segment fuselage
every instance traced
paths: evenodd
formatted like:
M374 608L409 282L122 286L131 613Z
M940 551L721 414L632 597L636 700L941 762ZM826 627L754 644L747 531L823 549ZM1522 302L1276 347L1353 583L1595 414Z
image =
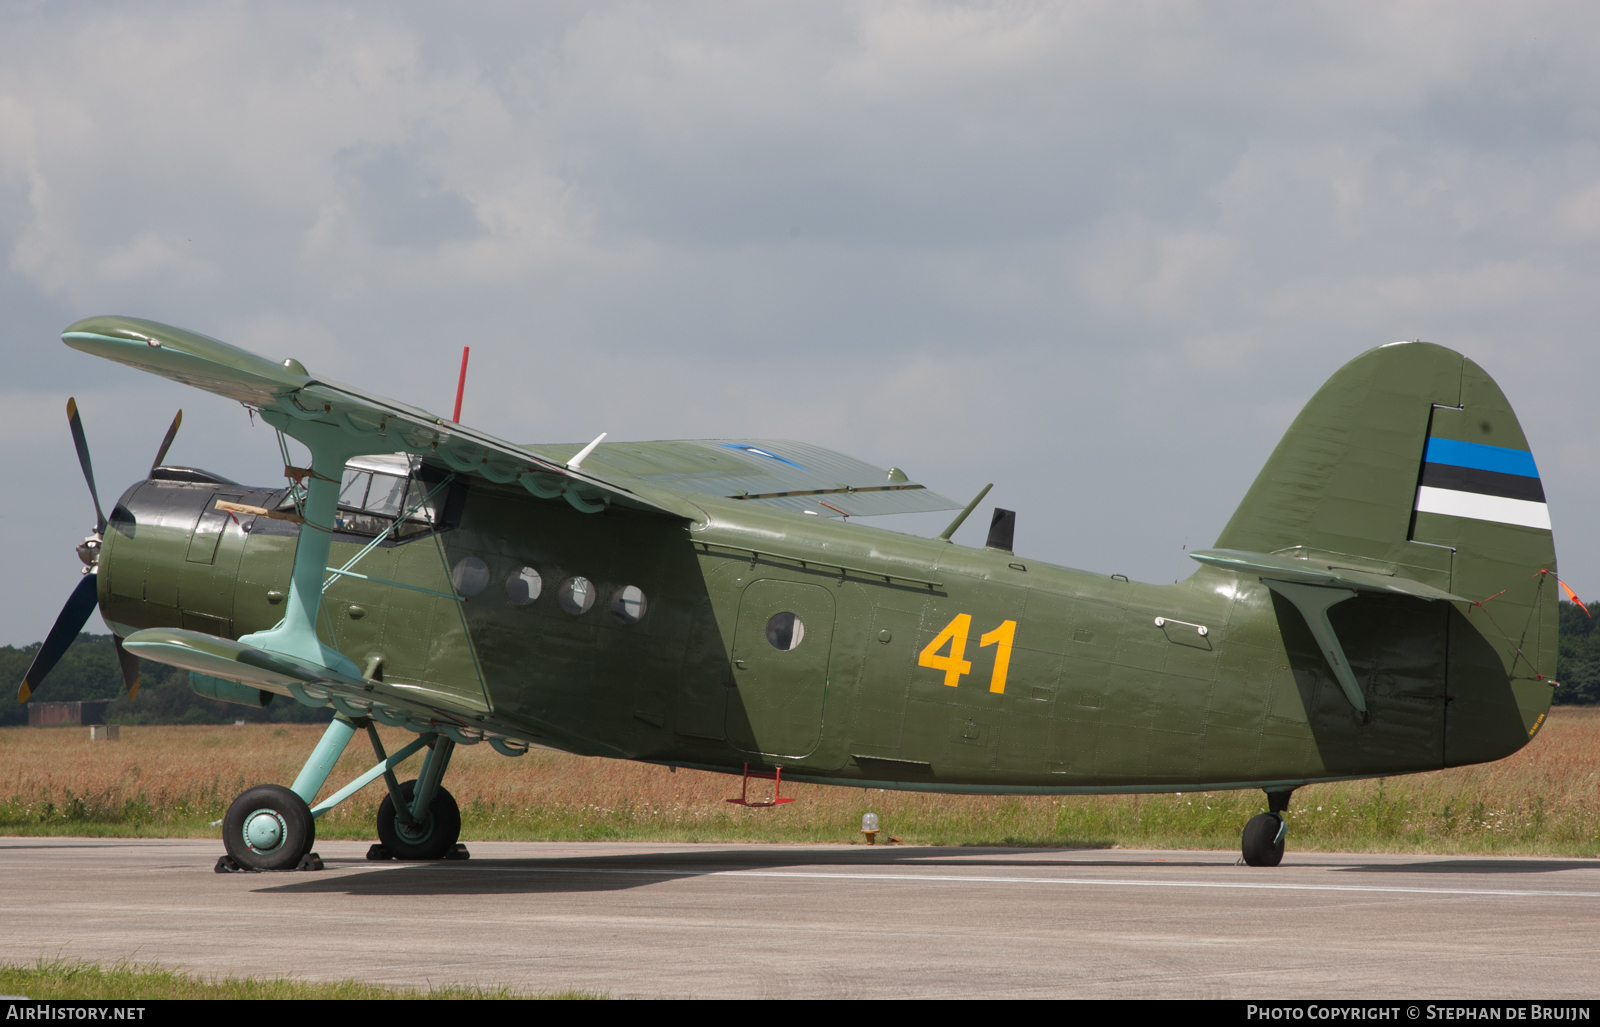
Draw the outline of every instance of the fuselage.
M694 497L697 521L614 507L594 515L474 478L441 491L433 527L387 538L326 588L318 632L389 692L457 721L570 752L726 770L781 766L786 778L944 791L1101 792L1299 785L1311 781L1415 772L1500 758L1527 743L1549 705L1549 687L1524 681L1488 647L1470 644L1476 630L1449 604L1366 594L1334 612L1371 711L1357 718L1300 615L1255 578L1205 567L1176 585L1150 585L1046 564L1005 551L978 549L726 499ZM111 520L100 559L100 607L116 631L175 626L234 639L280 621L298 534L290 523L219 513L215 499L275 508L284 493L192 476L193 480L150 480L127 491ZM373 539L357 516L335 537L329 566L342 568ZM1494 667L1453 685L1452 666Z

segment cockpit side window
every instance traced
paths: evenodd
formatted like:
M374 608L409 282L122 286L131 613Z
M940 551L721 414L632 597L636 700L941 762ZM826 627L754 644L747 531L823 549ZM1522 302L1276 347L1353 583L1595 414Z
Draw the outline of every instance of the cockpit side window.
M445 479L444 473L433 468L421 467L405 483L405 495L398 509L409 514L395 533L400 539L407 539L454 526L454 520L459 518L459 496L464 493L465 485L458 479L446 489L437 488Z
M371 478L371 473L345 467L338 505L342 508L352 510L359 510L363 508L367 491Z
M399 516L402 510L402 502L405 496L408 478L391 475L374 473L368 491L365 509L372 514L393 518Z

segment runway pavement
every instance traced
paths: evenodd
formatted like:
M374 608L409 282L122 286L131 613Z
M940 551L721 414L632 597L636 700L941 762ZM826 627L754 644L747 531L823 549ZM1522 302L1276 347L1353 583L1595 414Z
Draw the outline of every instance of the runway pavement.
M1600 860L1291 854L1279 869L1237 867L1233 853L835 846L470 843L471 861L432 864L366 863L366 843L321 842L322 872L217 875L217 841L0 838L0 960L32 960L42 955L158 962L206 975L284 975L416 985L469 982L534 990L585 989L621 996L840 998L936 997L1503 998L1592 997L1600 993Z

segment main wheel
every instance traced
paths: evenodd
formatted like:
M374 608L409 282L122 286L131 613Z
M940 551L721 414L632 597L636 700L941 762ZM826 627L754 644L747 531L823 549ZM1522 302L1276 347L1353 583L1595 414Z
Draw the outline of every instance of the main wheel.
M1257 815L1248 821L1243 831L1241 848L1244 861L1250 866L1270 867L1279 865L1284 855L1284 839L1278 837L1283 824L1279 815L1268 813Z
M315 820L307 803L291 790L280 785L259 785L244 792L231 804L223 820L223 840L228 853L241 865L256 870L293 870L312 848L315 840Z
M434 860L442 858L458 841L461 824L459 808L452 795L442 787L438 787L426 816L421 822L406 826L397 821L392 797L386 796L379 807L376 827L381 843L394 858L405 860ZM414 795L416 780L409 780L400 785L400 790L408 807Z

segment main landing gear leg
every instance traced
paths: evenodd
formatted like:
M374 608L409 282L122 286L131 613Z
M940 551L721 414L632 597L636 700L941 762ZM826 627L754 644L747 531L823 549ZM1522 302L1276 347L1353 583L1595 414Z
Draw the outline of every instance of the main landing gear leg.
M223 839L228 855L217 869L270 870L296 869L309 859L314 863L315 817L309 803L321 789L358 727L342 714L332 721L291 788L273 784L254 786L233 801L223 820ZM233 867L225 866L231 858Z
M1245 826L1242 836L1242 854L1244 862L1250 866L1267 867L1279 865L1284 855L1287 826L1285 816L1293 790L1267 791L1269 812L1252 818Z
M433 741L418 778L396 786L391 775L386 781L390 793L379 806L376 828L381 842L368 857L413 860L466 859L464 848L457 845L461 824L459 809L455 800L441 783L456 744L450 739L439 734Z
M341 714L331 723L292 786L260 785L236 798L223 820L223 839L228 852L218 863L217 872L305 869L321 869L321 862L311 850L315 837L315 821L372 782L383 777L389 796L380 807L379 833L387 845L372 847L384 855L369 858L431 859L436 858L466 859L465 848L455 843L460 829L459 811L451 795L439 786L456 743L429 731L388 755L374 726L368 718L349 718ZM309 804L321 790L355 732L365 728L379 762L312 808ZM393 769L424 747L430 748L418 781L397 782Z

